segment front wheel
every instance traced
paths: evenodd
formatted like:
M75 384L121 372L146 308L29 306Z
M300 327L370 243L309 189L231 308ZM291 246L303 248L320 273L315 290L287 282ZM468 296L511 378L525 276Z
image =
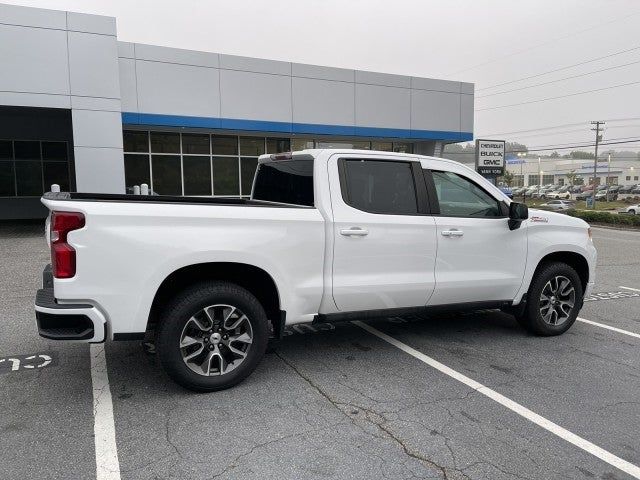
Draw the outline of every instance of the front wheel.
M223 282L206 282L194 286L179 294L166 308L160 320L156 344L159 358L167 374L176 382L186 388L197 391L216 391L234 386L253 372L263 356L267 346L269 334L268 320L263 308L256 298L246 290L234 284Z
M575 321L582 304L583 296L582 284L576 271L569 265L559 262L554 262L543 265L534 276L527 297L527 305L523 314L518 320L523 327L530 332L538 335L547 336L559 335L567 331Z

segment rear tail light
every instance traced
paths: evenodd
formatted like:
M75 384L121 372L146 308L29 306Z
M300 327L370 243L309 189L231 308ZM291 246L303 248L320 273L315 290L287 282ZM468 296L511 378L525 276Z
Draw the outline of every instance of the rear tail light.
M70 278L74 276L76 272L76 252L74 248L67 243L67 236L69 232L82 228L85 224L85 218L83 214L78 212L52 212L50 225L51 231L50 239L51 243L51 248L52 270L55 278Z

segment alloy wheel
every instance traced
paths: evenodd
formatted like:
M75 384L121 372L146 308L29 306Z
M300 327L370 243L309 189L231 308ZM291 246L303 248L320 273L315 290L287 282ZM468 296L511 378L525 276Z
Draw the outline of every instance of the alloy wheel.
M224 375L235 369L245 360L253 342L253 331L250 319L237 307L224 304L216 304L204 308L191 317L184 326L180 337L179 346L183 361L195 373L205 376Z
M545 285L542 290L539 301L539 311L544 322L550 325L559 326L566 322L569 318L574 307L576 294L571 280L564 276L558 275L549 280Z

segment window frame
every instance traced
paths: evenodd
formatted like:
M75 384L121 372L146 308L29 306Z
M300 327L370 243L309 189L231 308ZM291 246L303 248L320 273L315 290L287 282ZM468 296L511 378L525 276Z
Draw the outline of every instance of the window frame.
M341 194L343 202L350 207L363 212L378 215L401 216L420 216L431 215L430 208L430 204L426 184L422 175L420 174L421 166L419 161L411 160L399 160L387 158L371 157L345 157L338 159L338 170ZM398 163L409 164L413 181L416 198L416 213L393 213L369 210L364 210L353 205L350 196L347 178L347 161L365 161Z
M426 168L428 169L422 169L429 197L429 202L432 207L432 215L447 218L489 219L504 219L509 217L509 206L502 200L497 199L484 188L471 178L453 171ZM457 215L446 215L441 213L440 204L437 194L435 183L432 172L452 173L466 180L471 183L491 198L493 198L498 206L501 215L491 216L481 216Z

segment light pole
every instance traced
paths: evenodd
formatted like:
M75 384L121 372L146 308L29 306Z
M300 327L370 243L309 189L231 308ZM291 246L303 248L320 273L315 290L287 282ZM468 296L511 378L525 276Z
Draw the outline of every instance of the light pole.
M538 197L540 197L540 191L542 184L542 177L541 162L541 158L542 157L538 156L538 166L539 178L538 193Z
M610 169L611 155L609 152L608 157L608 166L606 182L607 187L606 188L606 200L608 203L609 199L610 177Z

